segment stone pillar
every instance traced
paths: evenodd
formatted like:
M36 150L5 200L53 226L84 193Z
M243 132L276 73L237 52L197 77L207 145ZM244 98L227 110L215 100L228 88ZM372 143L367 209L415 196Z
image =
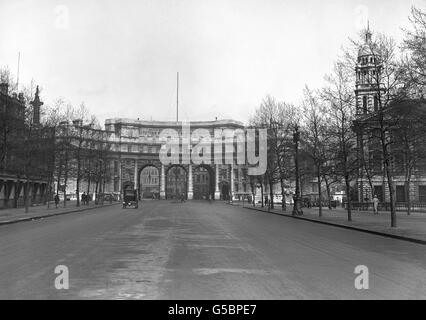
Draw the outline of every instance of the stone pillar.
M161 166L160 188L160 199L164 199L166 198L165 185L166 183L165 170L163 163Z
M134 177L134 187L137 192L137 196L139 200L140 195L139 194L138 177L138 163L136 158L135 160Z
M192 170L192 164L189 164L188 167L188 185L187 196L188 200L192 200L193 198L193 187Z
M134 185L135 189L138 189L138 176L137 178L138 172L138 163L136 159L135 160L134 175Z
M214 196L215 200L220 200L219 182L219 175L220 173L219 164L216 164L215 173L215 191Z
M232 163L230 166L231 173L230 171L230 186L229 191L230 189L230 194L231 200L230 198L231 203L233 201L234 193L234 167Z
M123 192L122 187L122 163L120 159L119 164L119 190L121 196L122 194L122 190Z

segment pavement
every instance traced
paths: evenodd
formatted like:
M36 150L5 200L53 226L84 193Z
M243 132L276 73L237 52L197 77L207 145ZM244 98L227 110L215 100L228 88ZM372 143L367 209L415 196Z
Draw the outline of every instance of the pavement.
M62 201L57 209L52 201L49 205L49 208L46 203L46 205L41 205L33 206L29 207L29 212L25 213L25 208L14 208L4 209L0 210L0 225L29 221L46 218L58 215L84 211L104 206L115 205L118 203L116 201L111 204L106 202L102 205L97 205L93 202L90 202L89 205L80 205L80 207L76 207L76 201L68 201L65 208Z
M426 299L426 257L424 245L341 228L268 214L218 202L193 201L184 203L165 201L145 201L136 209L122 209L117 206L96 208L83 214L73 213L27 222L0 226L0 299L258 299ZM66 266L69 272L69 289L55 289L55 268L59 265ZM355 289L355 268L361 265L368 267L369 290Z
M249 209L277 214L289 217L342 227L360 231L367 232L390 237L398 238L403 240L426 244L426 212L413 212L409 215L405 212L397 212L397 228L390 228L391 217L390 219L390 212L382 211L375 215L370 211L364 211L352 210L352 221L347 221L347 211L342 208L333 209L323 208L321 217L319 217L319 208L303 208L303 215L294 217L292 214L292 206L288 206L286 211L281 210L281 206L277 206L273 209L263 208L260 205L255 207L246 203L234 202L233 205L240 206Z

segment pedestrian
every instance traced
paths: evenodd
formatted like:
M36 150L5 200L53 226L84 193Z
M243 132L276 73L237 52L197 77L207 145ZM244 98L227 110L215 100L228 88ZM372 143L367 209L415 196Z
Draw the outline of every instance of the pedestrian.
M374 214L378 214L378 210L379 198L378 200L377 195L374 195L373 202L373 204Z
M60 201L58 194L56 194L54 198L54 200L56 208L57 208Z
M81 196L81 201L84 206L86 203L86 194L84 191L83 194Z

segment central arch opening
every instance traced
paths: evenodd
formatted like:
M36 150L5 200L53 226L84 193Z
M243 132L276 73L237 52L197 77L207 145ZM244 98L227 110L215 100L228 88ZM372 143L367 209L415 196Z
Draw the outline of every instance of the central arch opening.
M209 198L207 197L214 198L214 173L211 167L205 165L201 165L194 168L193 175L193 196L195 200L204 200Z
M220 193L220 198L223 200L228 200L230 199L229 192L229 183L226 181L221 181L219 185Z
M180 199L184 194L185 200L187 197L187 172L182 166L178 165L173 165L167 170L166 175L166 199Z

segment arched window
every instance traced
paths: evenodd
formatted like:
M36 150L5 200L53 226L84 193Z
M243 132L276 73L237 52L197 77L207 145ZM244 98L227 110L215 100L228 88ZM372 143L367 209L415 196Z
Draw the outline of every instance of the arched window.
M367 96L363 96L363 109L364 113L367 113L368 108L367 103Z

